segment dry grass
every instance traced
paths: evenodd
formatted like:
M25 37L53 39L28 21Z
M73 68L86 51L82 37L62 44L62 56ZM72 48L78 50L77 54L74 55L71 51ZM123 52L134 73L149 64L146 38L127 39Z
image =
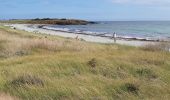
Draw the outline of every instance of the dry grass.
M162 50L154 50L125 46L109 44L100 44L90 43L68 39L61 38L53 36L34 34L26 32L14 30L0 26L0 56L1 54L0 63L0 91L25 100L81 100L90 100L94 99L105 100L122 99L133 100L137 99L170 100L170 53Z
M83 49L84 48L83 44L76 43L76 41L72 41L68 40L64 41L56 40L50 40L45 37L29 38L21 38L20 36L5 34L0 33L1 37L0 38L0 49L2 49L0 56L3 57L3 56L8 57L16 55L20 56L29 54L33 51L38 49L47 50L53 52L59 51L57 52L64 51L79 51ZM2 43L4 43L5 42L4 46Z
M160 43L155 43L149 44L143 47L144 50L151 51L166 51L170 52L170 43L169 42L165 43L167 42L164 42Z

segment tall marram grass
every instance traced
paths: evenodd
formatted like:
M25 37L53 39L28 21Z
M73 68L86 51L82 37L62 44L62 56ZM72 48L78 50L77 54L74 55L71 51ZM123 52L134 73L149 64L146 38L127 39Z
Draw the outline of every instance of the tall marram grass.
M151 100L170 100L170 53L166 51L157 49L154 47L150 49L151 46L146 47L138 48L121 45L111 44L102 44L90 43L76 40L72 39L66 39L58 37L53 36L29 33L23 31L13 30L4 27L0 27L0 100L1 98L1 94L5 94L7 97L9 93L10 98L19 98L25 100L116 100L134 100L138 99ZM166 46L161 45L156 47L160 47L161 46L166 47Z
M144 46L143 48L144 50L153 51L169 51L170 53L170 43L168 42L162 42L158 43L152 43Z
M76 41L72 41L68 40L64 41L54 40L50 40L45 37L41 38L21 38L17 36L12 36L4 34L0 34L1 35L0 40L0 47L2 50L0 54L2 57L3 55L5 56L22 55L31 53L34 50L39 49L51 51L55 52L56 51L79 51L85 47L82 46L83 44L76 43ZM4 42L5 42L5 44L1 44Z

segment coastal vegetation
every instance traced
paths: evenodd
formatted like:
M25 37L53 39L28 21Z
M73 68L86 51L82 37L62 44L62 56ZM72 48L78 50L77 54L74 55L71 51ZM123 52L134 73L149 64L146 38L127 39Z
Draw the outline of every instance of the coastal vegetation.
M160 49L158 45L147 46L143 47L134 47L122 45L114 44L106 44L92 43L83 41L79 41L75 39L65 38L43 34L37 34L11 29L8 27L0 26L0 98L11 98L15 100L19 99L28 100L97 100L112 100L116 99L129 100L139 99L152 100L166 100L170 99L170 52L167 51L167 49ZM167 48L167 45L163 46Z
M4 21L0 21L2 23L11 23L26 24L47 24L62 25L84 25L89 24L93 24L96 22L84 21L86 20L71 19L64 19L66 18L58 19L45 18L41 18L43 19L37 18L35 19L22 19L24 20L18 19L8 20Z

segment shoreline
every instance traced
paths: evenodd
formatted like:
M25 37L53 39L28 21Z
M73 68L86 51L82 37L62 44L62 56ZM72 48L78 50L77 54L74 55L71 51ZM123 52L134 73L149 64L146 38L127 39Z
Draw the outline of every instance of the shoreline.
M58 29L50 27L47 26L49 25L39 25L38 27L43 29L56 31L63 32L72 33L77 34L88 35L92 36L103 37L113 39L113 36L111 34L107 33L103 33L97 34L94 32L90 32L90 33L83 31L71 31L68 29ZM170 42L168 40L158 39L144 38L137 37L123 36L117 36L117 40L125 40L129 41L134 40L141 41L156 42Z
M28 32L32 32L42 34L46 34L59 36L67 38L74 38L72 39L78 38L79 40L83 40L89 42L102 43L106 43L110 44L111 43L115 43L113 38L112 40L110 37L104 36L91 35L83 33L78 33L80 34L71 32L60 31L56 30L46 29L42 27L43 25L27 24L5 24L5 26L10 26L8 27L14 28L19 30L23 30ZM148 45L148 44L159 43L159 41L149 41L145 40L129 39L127 38L125 39L118 37L116 43L118 44L125 45L134 46L138 47Z

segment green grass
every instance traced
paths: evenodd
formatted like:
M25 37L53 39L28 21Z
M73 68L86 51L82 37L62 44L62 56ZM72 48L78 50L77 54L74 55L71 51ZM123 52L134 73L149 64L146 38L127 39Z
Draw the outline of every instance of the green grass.
M6 93L24 100L94 100L98 99L101 100L108 100L119 99L126 100L143 99L166 100L170 99L170 53L165 51L160 50L156 50L152 51L146 49L127 46L114 44L104 44L90 43L81 41L77 41L73 39L67 39L59 37L40 34L36 34L10 29L7 27L0 26L0 75L0 92Z
M15 23L20 24L51 24L66 25L85 25L90 23L94 23L93 22L89 22L84 20L72 19L52 19L47 18L43 19L26 19L28 20L24 19L26 20L22 19L24 20L20 19L11 20L1 21L0 19L0 23L6 23L17 24Z

